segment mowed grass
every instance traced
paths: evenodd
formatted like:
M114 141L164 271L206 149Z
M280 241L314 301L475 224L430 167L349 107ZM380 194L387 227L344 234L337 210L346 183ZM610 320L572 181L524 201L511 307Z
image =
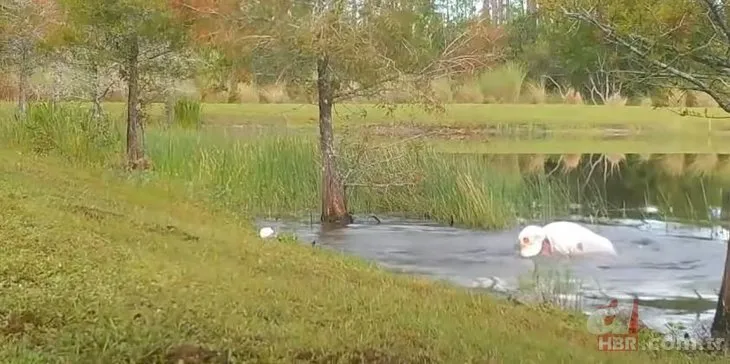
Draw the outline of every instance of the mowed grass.
M399 104L392 111L387 108L372 104L343 103L335 105L335 122L340 125L393 124L413 123L427 125L444 125L474 127L523 127L546 128L555 132L588 131L599 129L614 128L665 133L676 132L702 134L730 131L730 118L709 119L703 116L683 116L679 114L680 108L655 108L643 106L611 106L556 104L445 104L445 113L428 113L419 105ZM225 104L203 103L202 110L204 122L215 125L262 124L286 125L292 127L312 127L317 125L318 107L311 104ZM121 116L125 111L123 102L105 102L105 109L115 116ZM716 117L727 116L720 108L686 108L692 112L704 115L706 109L709 116ZM153 116L161 117L164 107L160 104L152 104L149 112ZM9 113L16 104L4 101L0 106L1 113Z
M341 123L370 124L406 123L472 126L492 126L497 127L539 125L556 131L565 130L607 128L624 128L635 130L669 132L690 131L694 133L707 133L708 129L727 131L730 127L730 119L714 119L709 127L706 117L682 116L676 113L677 109L657 108L634 106L612 106L545 104L445 104L445 113L428 113L422 107L415 105L399 105L391 112L386 108L365 104L338 104L336 108L336 116ZM281 123L290 125L313 126L317 123L317 105L299 104L203 104L203 114L208 122L218 124L235 124L255 122ZM723 116L724 112L716 108L707 110L710 116ZM704 114L704 108L691 108L692 111Z
M571 362L642 363L719 362L720 358L703 355L686 356L675 352L645 352L610 354L595 350L596 338L586 332L584 318L542 307L515 306L492 298L421 279L393 275L360 260L306 245L260 241L244 219L187 198L183 190L171 184L143 183L143 178L124 179L108 171L74 168L68 162L5 150L0 152L0 242L0 275L3 293L0 297L0 361L6 363L35 363L210 362L293 362L454 363Z
M678 115L679 108L654 108L642 106L611 106L551 104L447 104L445 113L427 113L420 106L398 105L392 112L373 104L338 104L335 109L335 132L368 134L386 141L408 138L417 138L440 151L451 153L609 153L730 153L730 147L722 141L730 131L730 119ZM273 128L280 133L302 133L315 135L317 124L317 106L305 104L206 104L201 107L202 123L208 128L229 128L244 135L252 128ZM106 102L105 107L112 119L122 121L125 116L124 103ZM162 104L151 104L150 111L153 123L164 121ZM0 104L0 117L10 115L15 104L6 102ZM722 117L727 114L717 108L711 108L707 111L710 116ZM705 108L690 108L693 112L705 115Z

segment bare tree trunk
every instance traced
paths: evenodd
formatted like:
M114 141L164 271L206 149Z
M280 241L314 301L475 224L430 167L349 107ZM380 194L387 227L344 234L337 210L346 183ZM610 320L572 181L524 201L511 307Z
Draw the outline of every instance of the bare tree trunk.
M234 72L231 71L228 75L227 84L228 95L227 99L227 103L237 103L239 99L238 84L238 77L235 76Z
M61 65L59 61L55 61L52 65L52 94L51 96L53 105L57 104L60 101L62 93L61 89L62 87L62 74Z
M711 330L712 337L719 338L730 338L730 306L728 306L730 303L730 238L726 248L725 265L715 314ZM726 193L723 197L722 212L722 219L726 222L730 216L730 193Z
M142 140L139 114L139 72L138 68L139 48L138 37L133 37L129 45L130 47L127 62L127 81L128 89L127 112L127 160L130 168L135 169L143 167L144 159L143 149L141 144Z
M166 126L171 127L175 122L175 104L177 100L177 92L175 89L175 84L173 80L166 78L163 81L164 110L166 121Z
M329 58L326 54L317 60L317 78L319 113L320 145L322 164L322 207L321 222L327 224L346 225L352 222L352 218L347 210L344 186L336 167L332 118L333 88L332 90L333 76L329 67Z
M92 114L93 118L97 120L101 118L103 114L102 101L104 96L104 92L102 91L101 78L99 70L98 65L92 62L91 69L91 77L93 81L92 88Z
M28 85L30 77L30 59L29 51L25 45L22 45L20 53L19 75L18 82L18 109L21 115L25 116L27 109L27 101Z
M713 337L724 338L730 338L730 306L727 305L730 304L730 249L726 248L727 252L726 254L724 271L715 314L713 321L711 332Z
M167 127L171 127L175 121L175 109L174 111L175 101L173 94L172 96L172 91L165 91L165 97L164 110L166 119L166 123Z

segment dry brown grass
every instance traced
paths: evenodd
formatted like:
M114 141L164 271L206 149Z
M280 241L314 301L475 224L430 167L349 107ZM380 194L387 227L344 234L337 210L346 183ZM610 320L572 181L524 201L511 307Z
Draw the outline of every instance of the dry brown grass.
M671 107L683 107L687 105L687 97L688 93L685 91L676 88L673 88L665 90L665 98L666 106Z
M609 153L604 156L606 161L613 166L617 166L619 165L626 160L626 155L621 153Z
M684 173L685 161L685 155L680 153L674 153L670 154L665 154L658 156L659 164L662 170L666 173L673 176L680 176Z
M546 103L548 98L548 94L546 90L544 82L528 82L525 86L524 101L531 104L542 104Z
M640 153L639 155L638 153L639 160L642 162L649 162L652 158L652 154L650 153Z
M265 85L258 88L260 101L264 103L271 103L275 104L282 103L288 103L290 100L286 90L286 84L282 83L275 83L277 84Z
M718 154L718 160L715 167L715 172L717 175L724 176L730 176L730 154Z
M706 175L710 174L714 171L716 166L718 162L718 155L714 153L704 153L702 154L696 154L692 156L691 161L687 166L687 170L691 173L699 175Z
M540 174L544 172L545 163L547 159L546 155L542 154L520 154L519 157L520 169L523 173L530 174Z
M444 77L431 81L431 88L433 93L435 97L439 102L446 103L450 103L454 101L454 96L451 87L452 81L448 78Z
M695 91L688 91L685 97L685 106L690 107L707 107L709 108L714 107L718 107L718 103L711 97L707 94L703 92Z
M608 106L626 106L629 99L623 96L619 93L614 93L604 100L604 104Z
M604 155L604 159L607 168L611 173L620 168L621 163L626 160L626 155L621 153L610 153Z
M638 105L644 107L650 107L655 106L655 102L653 98L651 97L642 97L639 102Z
M248 83L238 83L236 92L237 94L236 101L242 103L259 103L259 92L256 86L252 84Z
M563 154L560 158L562 168L564 172L569 172L577 168L580 164L581 159L583 154Z
M565 93L561 95L563 103L568 104L574 104L578 105L580 104L584 104L584 101L582 96L581 93L571 87Z
M466 103L479 104L483 103L485 99L483 95L477 82L475 81L469 81L457 86L456 90L453 95L454 102L459 103Z

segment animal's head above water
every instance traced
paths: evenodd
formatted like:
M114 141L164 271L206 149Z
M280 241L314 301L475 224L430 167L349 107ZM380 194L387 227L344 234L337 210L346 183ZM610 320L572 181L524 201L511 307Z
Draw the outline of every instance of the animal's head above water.
M552 252L552 248L543 228L535 225L529 225L521 231L518 237L520 249L520 256L527 258L536 256L542 253L544 255L551 255Z

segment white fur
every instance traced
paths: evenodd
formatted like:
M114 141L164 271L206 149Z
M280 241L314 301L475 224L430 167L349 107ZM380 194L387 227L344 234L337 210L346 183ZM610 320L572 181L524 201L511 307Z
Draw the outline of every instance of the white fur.
M520 233L518 237L520 245L520 255L527 258L536 256L541 253L543 240L547 238L552 247L553 254L567 256L591 254L599 253L604 254L617 255L612 242L606 238L574 222L558 221L546 225L542 227L531 225L524 228ZM526 242L523 240L527 238Z

